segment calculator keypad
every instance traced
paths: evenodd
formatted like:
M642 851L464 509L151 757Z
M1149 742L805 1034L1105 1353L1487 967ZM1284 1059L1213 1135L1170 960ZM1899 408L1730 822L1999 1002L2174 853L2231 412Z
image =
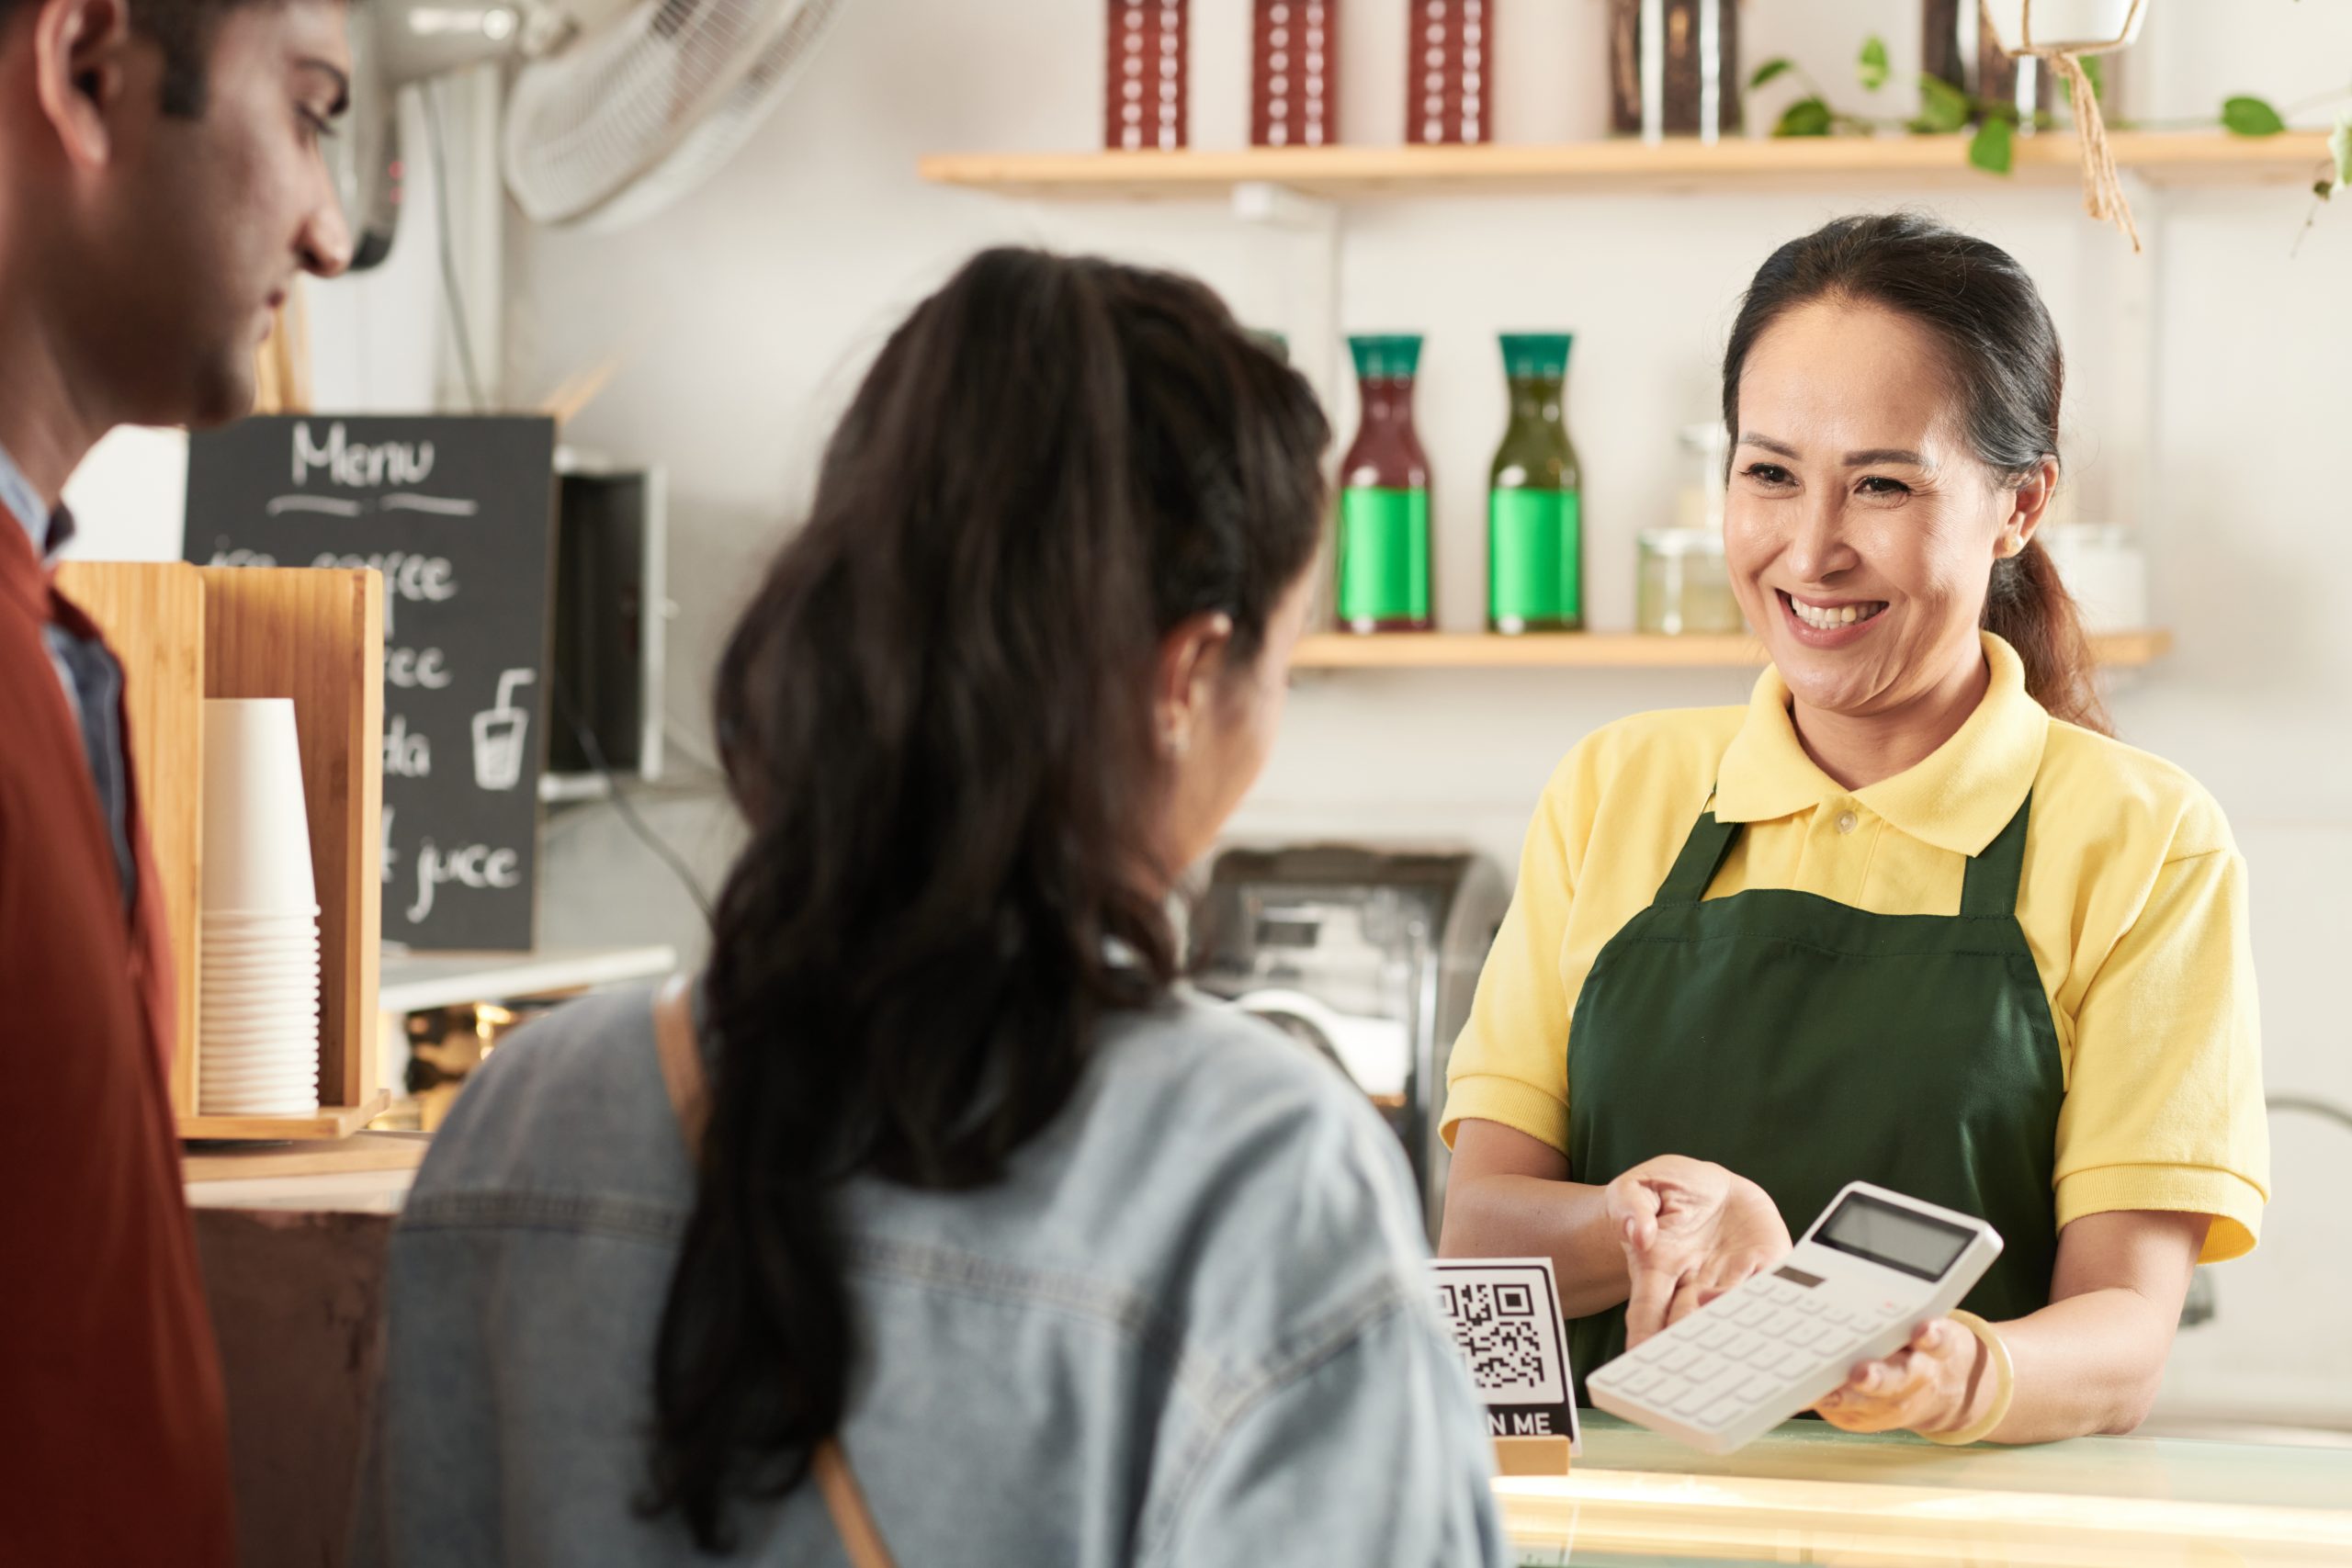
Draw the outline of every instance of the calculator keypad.
M1596 1382L1700 1428L1720 1429L1735 1423L1757 1404L1783 1393L1792 1381L1813 1374L1840 1348L1871 1337L1894 1321L1900 1308L1891 1301L1879 1310L1825 1305L1815 1292L1769 1277L1754 1279L1694 1319L1653 1339L1594 1374Z

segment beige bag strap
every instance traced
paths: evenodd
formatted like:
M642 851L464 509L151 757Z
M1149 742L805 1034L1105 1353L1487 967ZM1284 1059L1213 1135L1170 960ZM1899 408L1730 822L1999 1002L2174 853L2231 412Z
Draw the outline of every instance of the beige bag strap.
M691 984L685 976L674 976L658 991L653 1007L654 1030L662 1077L686 1146L697 1158L708 1116L707 1077L695 1038L691 1004ZM894 1568L892 1560L838 1441L830 1438L818 1446L811 1461L812 1473L854 1568Z

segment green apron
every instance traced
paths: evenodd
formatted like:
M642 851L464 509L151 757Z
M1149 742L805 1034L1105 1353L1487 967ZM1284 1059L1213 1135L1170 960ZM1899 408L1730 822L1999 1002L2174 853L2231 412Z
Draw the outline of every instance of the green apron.
M1858 1178L1992 1222L2006 1248L1964 1304L1996 1322L2046 1306L2056 1247L2053 1189L2055 1134L2064 1092L2060 1049L2039 975L2016 914L2030 797L1998 837L1968 863L1958 916L1877 916L1804 891L1759 889L1703 900L1740 828L1702 814L1655 899L1601 949L1577 999L1567 1053L1572 1179L1603 1185L1646 1159L1669 1153L1716 1163L1759 1184L1798 1236L1845 1184ZM1577 1399L1585 1403L1584 1375L1623 1351L1623 1306L1569 1324Z

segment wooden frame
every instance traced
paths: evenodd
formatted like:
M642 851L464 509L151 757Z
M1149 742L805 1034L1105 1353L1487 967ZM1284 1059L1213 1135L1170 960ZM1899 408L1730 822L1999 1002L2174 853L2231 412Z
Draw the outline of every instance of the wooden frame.
M381 883L382 581L375 571L198 568L180 563L74 563L61 570L60 586L97 621L126 667L126 712L141 797L165 893L167 923L177 965L179 1041L169 1088L183 1138L266 1140L345 1137L389 1102L376 1082ZM291 697L296 708L309 826L321 911L320 1111L301 1117L199 1115L203 700L207 698Z

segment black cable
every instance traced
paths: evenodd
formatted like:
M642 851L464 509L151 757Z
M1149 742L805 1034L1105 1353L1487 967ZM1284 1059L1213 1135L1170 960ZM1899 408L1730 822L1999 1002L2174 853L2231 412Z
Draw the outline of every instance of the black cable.
M561 681L550 681L550 690L556 708L592 766L604 778L610 792L610 801L628 829L664 863L695 902L707 923L715 918L711 901L684 860L643 819L626 793L617 772L609 765L591 729L581 720L566 696Z
M2283 1095L2269 1098L2266 1104L2271 1112L2292 1111L2312 1114L2335 1122L2352 1131L2352 1111L2330 1102L2309 1097Z
M463 294L457 276L445 153L439 81L425 82L423 88L428 146L433 165L441 273L444 292L471 412L483 412L484 403Z

